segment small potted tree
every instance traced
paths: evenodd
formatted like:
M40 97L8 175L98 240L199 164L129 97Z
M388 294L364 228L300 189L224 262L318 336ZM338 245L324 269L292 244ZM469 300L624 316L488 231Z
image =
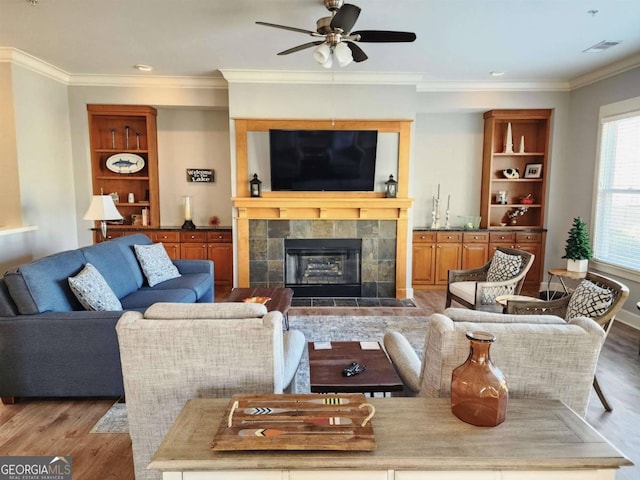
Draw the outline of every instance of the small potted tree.
M592 258L593 254L590 243L590 239L586 224L581 217L574 218L572 226L568 233L569 235L566 241L565 254L562 258L567 258L567 271L580 272L586 272L588 268L588 261Z

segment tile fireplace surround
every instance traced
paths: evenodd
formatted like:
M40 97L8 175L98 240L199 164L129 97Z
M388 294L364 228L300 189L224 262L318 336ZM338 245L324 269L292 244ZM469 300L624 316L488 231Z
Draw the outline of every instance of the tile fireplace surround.
M358 238L362 240L362 266L361 270L362 286L362 297L396 297L396 234L397 226L395 220L249 220L249 281L251 287L282 287L284 280L284 239Z

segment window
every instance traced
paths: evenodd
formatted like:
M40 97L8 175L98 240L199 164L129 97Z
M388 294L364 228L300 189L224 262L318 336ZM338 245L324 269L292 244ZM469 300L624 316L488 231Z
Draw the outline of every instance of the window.
M609 109L603 107L601 111L601 128L599 164L595 196L594 246L594 259L598 262L631 271L640 274L640 98L633 101L622 102L607 107L617 107ZM624 112L614 112L625 105L635 109Z

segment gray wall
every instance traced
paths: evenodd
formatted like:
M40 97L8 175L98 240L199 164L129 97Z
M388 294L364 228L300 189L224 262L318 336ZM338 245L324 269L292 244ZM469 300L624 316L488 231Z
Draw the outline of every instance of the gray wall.
M568 131L568 144L567 159L560 176L562 182L556 186L562 198L561 205L555 216L557 229L566 233L569 229L574 217L581 216L591 224L593 216L593 190L596 172L597 138L600 106L605 105L640 96L640 67L618 75L572 91L570 97L570 119ZM640 328L640 318L635 307L640 298L640 275L635 275L633 279L618 277L612 269L596 266L607 274L617 278L630 288L630 296L619 319ZM564 242L552 246L553 250L562 255L564 251Z

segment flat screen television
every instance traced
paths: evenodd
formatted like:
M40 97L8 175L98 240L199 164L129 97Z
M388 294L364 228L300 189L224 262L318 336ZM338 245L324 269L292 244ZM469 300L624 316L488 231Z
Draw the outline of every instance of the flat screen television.
M269 130L271 187L272 191L374 191L374 186L376 155L378 134L377 130L273 130Z

